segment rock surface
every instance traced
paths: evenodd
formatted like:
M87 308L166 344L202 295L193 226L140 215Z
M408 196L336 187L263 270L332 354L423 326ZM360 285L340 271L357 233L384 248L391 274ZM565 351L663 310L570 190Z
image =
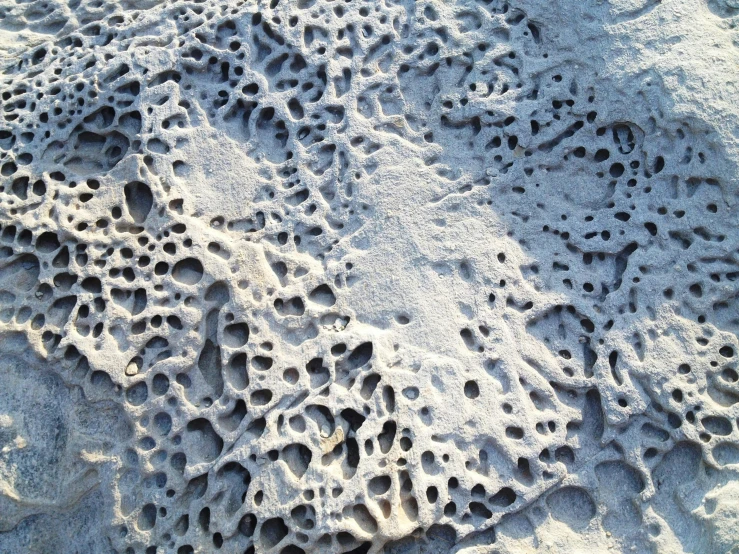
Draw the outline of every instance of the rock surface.
M564 0L560 2L481 0L108 1L2 0L0 4L0 353L0 553L302 553L739 552L739 237L737 164L739 160L739 4L734 0Z

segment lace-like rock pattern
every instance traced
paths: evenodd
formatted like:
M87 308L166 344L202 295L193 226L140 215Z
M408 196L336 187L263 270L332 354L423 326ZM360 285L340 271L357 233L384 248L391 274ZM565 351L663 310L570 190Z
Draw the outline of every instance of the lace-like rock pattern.
M739 5L727 0L586 2L353 0L105 2L0 2L0 96L0 551L79 553L390 553L618 551L724 553L739 550L739 232L737 214L737 81Z

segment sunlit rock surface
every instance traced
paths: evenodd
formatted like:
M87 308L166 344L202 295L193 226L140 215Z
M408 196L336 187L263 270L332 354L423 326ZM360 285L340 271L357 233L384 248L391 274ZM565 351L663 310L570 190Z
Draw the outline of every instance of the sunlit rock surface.
M733 0L439 1L277 0L253 2L1 0L0 22L0 553L269 553L466 553L578 552L728 553L739 549L739 222L737 215L739 4Z

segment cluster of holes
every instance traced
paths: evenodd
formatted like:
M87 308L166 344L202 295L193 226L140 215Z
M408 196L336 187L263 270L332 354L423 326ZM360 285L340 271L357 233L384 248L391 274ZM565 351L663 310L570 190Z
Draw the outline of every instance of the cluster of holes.
M80 18L80 31L29 52L4 72L0 137L0 198L5 221L0 231L0 321L37 332L48 355L64 359L71 380L123 402L136 421L136 443L124 452L124 470L148 490L144 504L123 496L120 508L129 522L117 529L116 542L150 540L146 554L161 546L183 554L205 549L269 550L289 554L307 551L367 552L383 520L398 512L414 523L425 509L440 521L416 538L455 543L460 525L488 526L493 518L518 508L542 480L555 480L555 463L571 468L580 454L563 437L580 432L602 437L602 398L596 388L609 378L615 410L629 411L627 356L605 340L616 321L656 312L655 301L640 292L651 283L659 283L663 298L699 325L714 322L722 330L739 331L732 286L739 272L726 250L732 236L719 224L726 213L717 179L692 175L707 159L686 129L677 128L674 149L653 156L637 124L600 122L594 92L556 70L528 79L526 63L547 57L539 27L505 2L481 2L480 9L440 13L437 4L418 4L415 31L401 16L402 9L300 0L287 16L274 9L211 10L202 5L175 4L167 11L177 29L175 65L156 74L136 70L127 54L91 56L92 49L133 43L135 25L120 16ZM422 421L432 421L433 410L415 385L404 388L400 397L374 368L372 341L341 341L297 364L285 364L262 324L237 311L232 284L212 279L206 267L231 260L227 246L214 239L201 246L183 214L183 199L169 197L167 179L188 180L188 163L176 157L185 129L196 125L201 111L212 124L248 146L249 155L273 173L252 213L232 222L216 216L209 223L214 232L239 232L277 247L269 265L281 286L267 298L270 321L290 329L298 345L318 335L317 325L347 328L337 289L351 284L350 263L345 276L301 288L293 285L309 271L286 255L293 248L321 259L372 210L353 194L374 174L373 155L398 136L417 146L426 164L453 183L461 166L480 173L456 192L478 199L511 222L511 237L541 261L519 268L540 289L547 287L587 301L552 306L545 314L504 280L485 294L492 321L508 310L529 318L527 330L556 354L556 376L531 360L531 371L547 376L544 391L522 372L517 383L532 411L525 417L517 403L499 399L503 437L512 444L535 444L532 454L511 459L510 479L493 490L473 480L501 456L494 448L480 448L476 460L464 460L465 475L446 475L454 454L417 448L416 429L401 424L397 402L412 402ZM644 458L656 460L676 431L690 425L721 466L739 461L739 451L731 442L736 418L709 413L679 380L670 382L651 407L665 425L644 424ZM350 482L363 462L391 459L396 469L379 468L367 482L365 498L347 500L341 516L362 532L316 530L320 505L345 494L343 487L304 486L311 472L330 469ZM727 409L739 402L734 346L716 342L708 329L694 339L709 357L710 398ZM280 516L261 516L260 507L275 502L256 484L265 462L300 482L300 501ZM460 330L460 339L488 374L500 380L501 368L492 357L492 323L482 319ZM587 188L558 203L538 159L587 173ZM78 337L99 351L109 335L126 360L123 380L96 369L72 342ZM643 262L644 251L657 245L678 249L686 260L684 278L665 279L665 270ZM547 496L547 505L558 515L574 501L588 520L595 513L583 488L564 487ZM227 452L241 436L256 444L271 432L302 439L236 459ZM455 394L468 409L477 409L492 396L482 380L464 378ZM15 221L36 210L61 221L58 229L28 229ZM329 387L356 391L354 407L329 408ZM525 116L499 109L510 97L536 102L537 108ZM120 182L115 172L133 158L142 162L138 177ZM577 405L579 414L566 421L551 418L553 405ZM630 344L642 359L650 337L635 333ZM440 24L449 14L461 50ZM691 221L692 212L716 222L711 228ZM198 417L183 420L181 406L197 407ZM40 27L54 33L61 21L52 16ZM512 254L498 252L500 267L512 266ZM682 363L675 375L688 376L699 369ZM189 354L181 351L192 335L198 338ZM283 411L274 423L267 414L278 405ZM411 316L400 312L395 322L408 326ZM472 269L464 263L459 275L470 281ZM189 371L176 361L181 356L193 360ZM297 401L285 410L284 389ZM541 244L529 244L524 236L542 236Z

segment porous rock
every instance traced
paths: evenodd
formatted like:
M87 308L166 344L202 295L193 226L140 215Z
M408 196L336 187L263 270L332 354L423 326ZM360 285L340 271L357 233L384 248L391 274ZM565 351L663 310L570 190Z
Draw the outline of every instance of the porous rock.
M407 0L108 1L2 0L0 15L0 552L77 553L305 553L732 552L739 547L737 495L739 463L739 234L737 225L737 83L739 3L728 0L655 1Z

